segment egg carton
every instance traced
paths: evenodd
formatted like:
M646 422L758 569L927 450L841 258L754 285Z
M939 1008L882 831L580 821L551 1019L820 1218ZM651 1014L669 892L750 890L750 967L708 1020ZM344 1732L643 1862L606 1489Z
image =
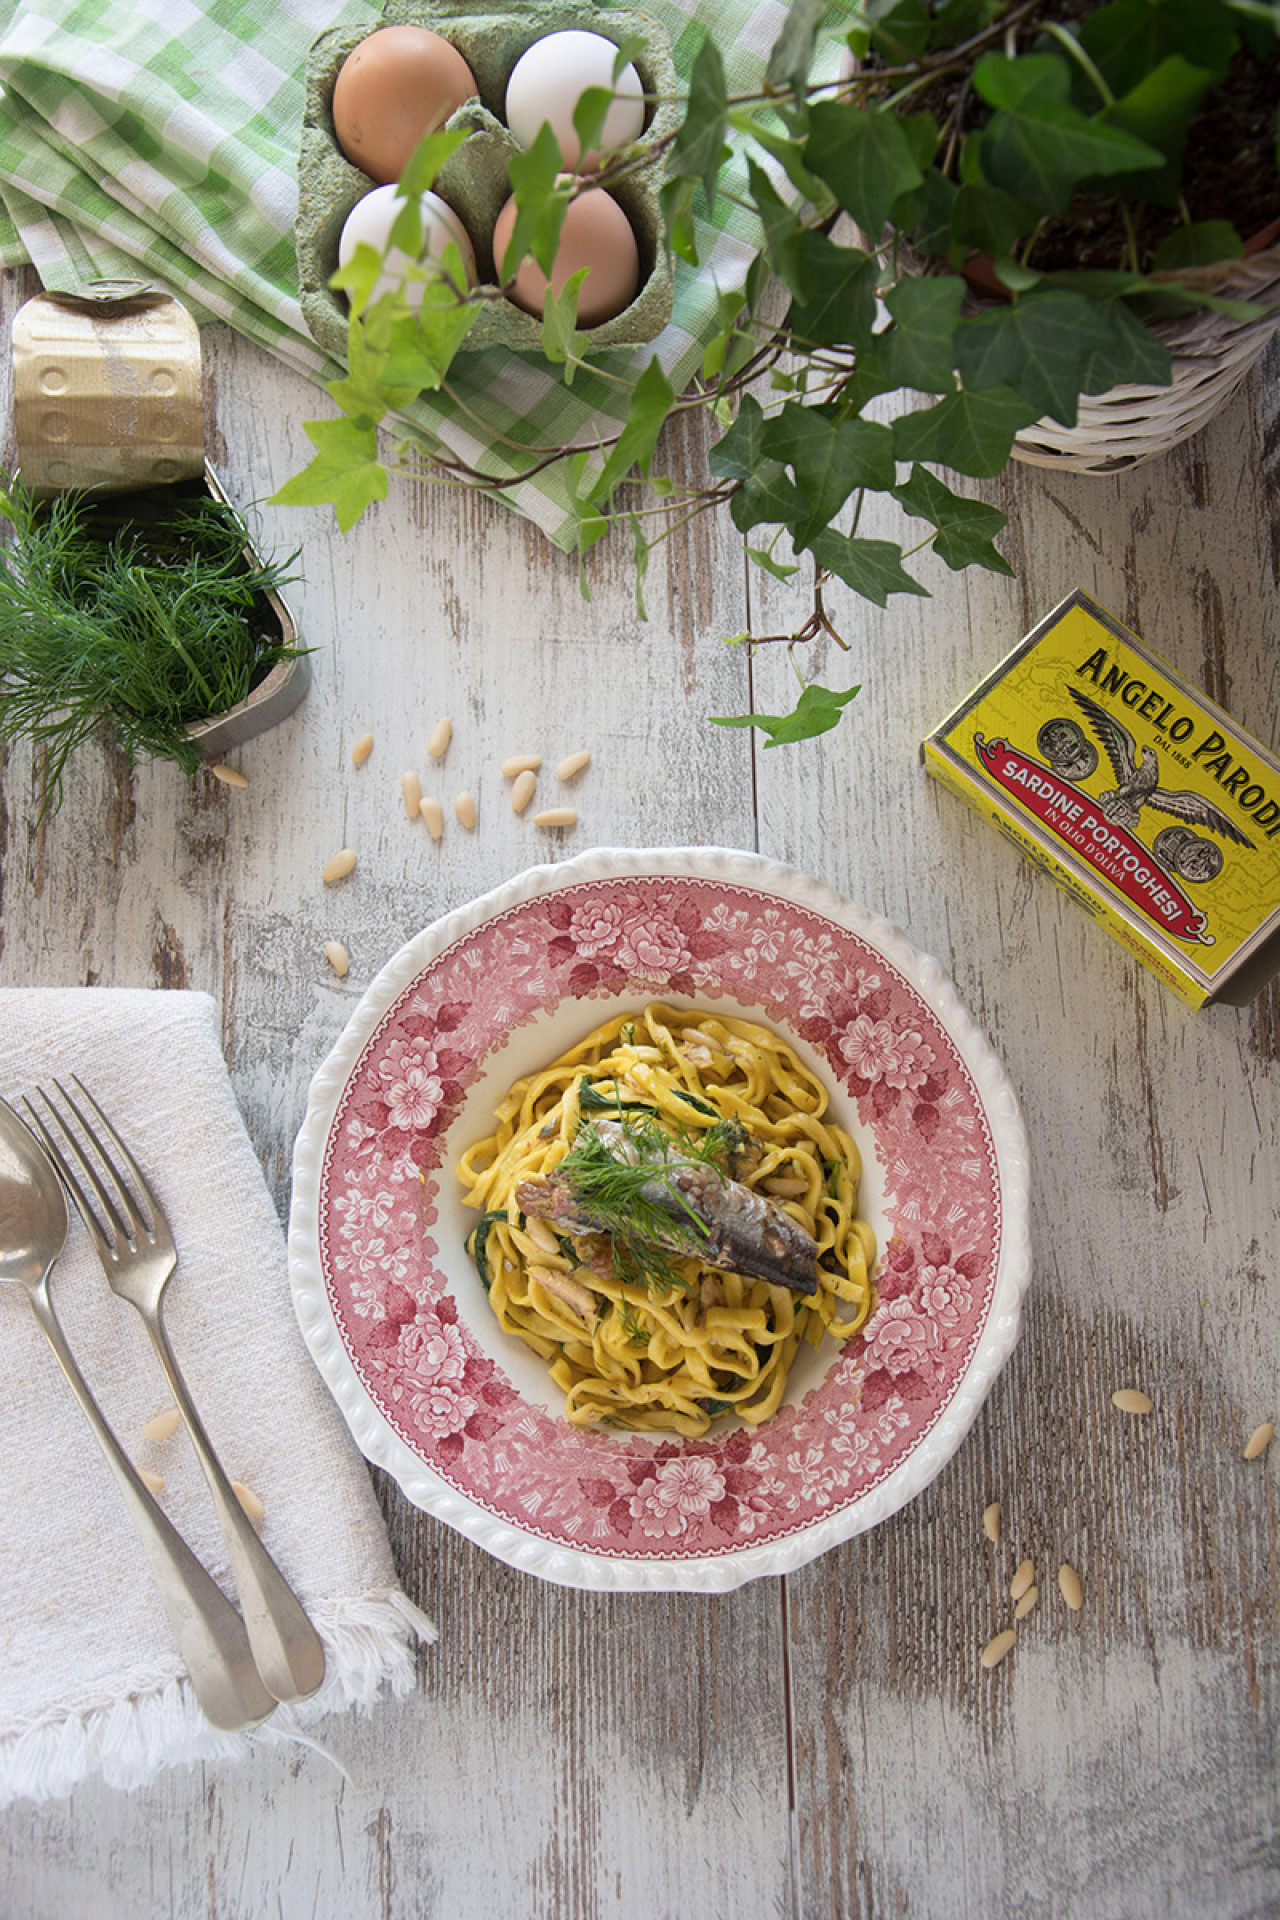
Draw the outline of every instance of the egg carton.
M459 49L475 77L479 97L462 105L445 124L469 135L440 169L434 188L459 214L474 244L480 281L491 288L498 284L492 248L493 225L511 190L506 166L518 145L501 118L507 80L519 57L536 41L553 32L576 28L638 43L632 57L646 95L655 97L643 135L648 142L675 132L680 123L676 76L668 38L660 23L642 12L580 4L532 4L517 11L486 11L445 0L387 0L380 25L417 24L434 30ZM308 58L295 239L302 313L313 338L338 357L345 357L348 331L347 301L328 284L337 267L340 232L352 208L376 183L344 157L335 139L331 105L337 75L349 53L376 28L367 23L330 29L314 42ZM672 264L667 252L659 196L664 161L648 160L609 188L635 231L640 265L640 289L625 310L589 331L591 351L642 343L658 335L673 311ZM483 304L465 339L464 351L502 346L525 352L541 352L541 321L504 299Z

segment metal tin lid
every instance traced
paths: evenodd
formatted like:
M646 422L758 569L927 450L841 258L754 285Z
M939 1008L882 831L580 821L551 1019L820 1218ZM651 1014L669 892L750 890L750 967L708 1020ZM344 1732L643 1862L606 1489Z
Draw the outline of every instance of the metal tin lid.
M71 488L114 493L196 477L204 471L204 435L199 334L195 320L176 298L139 280L94 281L77 293L44 292L24 304L15 317L12 334L15 432L22 479L29 492L39 498Z

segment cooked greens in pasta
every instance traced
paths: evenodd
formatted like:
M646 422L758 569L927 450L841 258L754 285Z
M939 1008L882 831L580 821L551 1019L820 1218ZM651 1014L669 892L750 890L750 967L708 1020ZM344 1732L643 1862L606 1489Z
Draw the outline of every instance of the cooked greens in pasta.
M572 1423L699 1435L730 1412L755 1426L777 1411L800 1342L845 1341L864 1325L873 1304L874 1235L857 1213L860 1159L851 1137L827 1117L827 1090L784 1041L763 1027L739 1018L654 1004L613 1018L555 1061L514 1084L497 1109L495 1131L466 1150L458 1168L467 1204L482 1214L467 1243L500 1324L548 1362Z

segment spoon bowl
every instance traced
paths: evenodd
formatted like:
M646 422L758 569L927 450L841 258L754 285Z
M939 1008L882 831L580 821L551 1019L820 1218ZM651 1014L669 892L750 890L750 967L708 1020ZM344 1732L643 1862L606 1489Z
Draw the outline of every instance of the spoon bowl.
M65 1244L69 1225L68 1209L62 1188L48 1157L15 1110L0 1098L0 1282L15 1282L31 1289L42 1285Z

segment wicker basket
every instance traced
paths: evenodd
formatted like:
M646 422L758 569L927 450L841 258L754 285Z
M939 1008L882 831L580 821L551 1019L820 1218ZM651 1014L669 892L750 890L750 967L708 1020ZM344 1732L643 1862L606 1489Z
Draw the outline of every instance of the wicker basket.
M1011 456L1024 463L1067 471L1107 474L1123 471L1163 454L1201 429L1232 397L1280 325L1280 240L1238 260L1167 277L1235 299L1246 299L1266 309L1260 318L1238 320L1206 308L1175 319L1149 323L1152 331L1170 347L1173 360L1172 385L1165 387L1126 385L1080 401L1076 427L1068 428L1045 418L1015 438Z

